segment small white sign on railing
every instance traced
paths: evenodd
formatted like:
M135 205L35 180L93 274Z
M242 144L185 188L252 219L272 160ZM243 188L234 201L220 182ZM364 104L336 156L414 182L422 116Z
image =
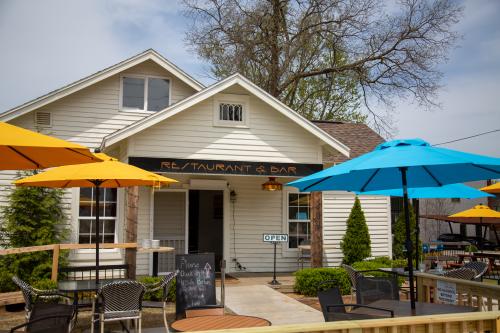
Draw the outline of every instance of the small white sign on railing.
M437 298L440 303L451 304L456 304L457 299L456 295L457 293L456 288L456 284L454 283L447 282L438 280L437 283L436 287L437 291Z
M272 242L270 243L279 242L288 242L288 234L263 234L263 241L266 242Z

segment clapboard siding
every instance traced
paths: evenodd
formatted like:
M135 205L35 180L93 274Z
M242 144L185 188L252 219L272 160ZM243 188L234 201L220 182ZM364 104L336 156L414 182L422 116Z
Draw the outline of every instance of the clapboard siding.
M249 128L238 128L213 126L213 116L214 100L210 98L129 138L131 150L131 156L206 159L239 160L250 161L310 163L322 163L321 146L318 139L305 131L292 121L255 97L250 97L249 110Z
M151 189L146 187L139 187L138 219L138 223L137 238L139 242L143 239L150 239L150 233L151 231L150 226L151 216L152 212L150 212L151 202ZM149 275L149 264L150 258L149 254L143 253L138 253L137 256L136 267L136 271L137 275Z
M324 253L324 263L328 266L338 266L342 260L342 252L340 248L340 242L345 233L347 220L354 203L354 195L346 192L323 192L323 236L325 248ZM376 196L360 196L361 206L364 212L370 234L372 250L372 256L391 256L392 252L390 218L390 201L388 197Z

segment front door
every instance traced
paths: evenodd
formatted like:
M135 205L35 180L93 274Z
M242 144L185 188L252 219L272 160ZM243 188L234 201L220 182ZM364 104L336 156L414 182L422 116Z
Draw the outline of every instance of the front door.
M189 253L198 253L211 252L215 254L216 271L220 271L220 263L223 257L223 190L189 190L189 238L188 247Z

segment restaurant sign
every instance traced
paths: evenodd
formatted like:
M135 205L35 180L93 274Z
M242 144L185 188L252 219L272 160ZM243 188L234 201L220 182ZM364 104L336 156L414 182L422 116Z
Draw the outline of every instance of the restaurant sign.
M201 174L218 174L241 175L278 176L287 176L296 177L306 176L322 170L322 164L275 163L263 162L230 161L216 160L175 159L170 158L129 157L129 164L154 172L178 173Z

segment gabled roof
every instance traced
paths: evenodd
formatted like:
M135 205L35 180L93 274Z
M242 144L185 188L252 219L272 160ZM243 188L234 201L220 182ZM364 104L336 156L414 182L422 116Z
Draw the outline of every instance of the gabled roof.
M46 94L12 109L8 110L0 115L0 121L8 121L18 117L43 106L53 102L89 86L119 73L127 69L149 60L154 62L168 71L185 83L197 91L203 90L204 86L161 55L153 49L149 49L143 52L107 68Z
M165 109L132 124L105 137L101 145L101 150L112 145L152 126L177 114L202 101L236 84L241 86L255 96L268 104L283 115L290 119L325 143L333 148L343 155L349 158L349 147L328 134L278 100L256 85L241 75L237 73L208 87L201 91L174 104Z
M351 149L349 157L333 152L326 154L323 159L324 163L339 163L360 156L373 150L376 146L385 141L381 136L368 126L366 124L358 123L349 123L333 121L313 121L314 124L332 136L336 138Z

